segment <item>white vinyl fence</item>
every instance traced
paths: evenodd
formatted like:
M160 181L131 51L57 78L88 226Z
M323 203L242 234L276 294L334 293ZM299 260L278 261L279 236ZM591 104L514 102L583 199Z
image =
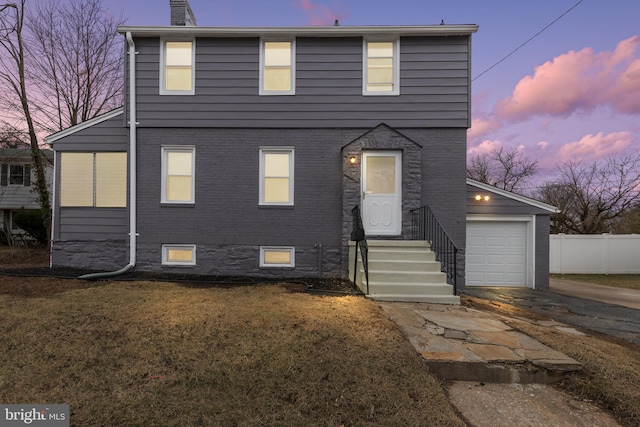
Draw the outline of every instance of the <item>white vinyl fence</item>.
M626 235L612 235L608 234L596 235L572 235L558 234L550 236L550 273L562 274L640 274L640 235L636 234Z

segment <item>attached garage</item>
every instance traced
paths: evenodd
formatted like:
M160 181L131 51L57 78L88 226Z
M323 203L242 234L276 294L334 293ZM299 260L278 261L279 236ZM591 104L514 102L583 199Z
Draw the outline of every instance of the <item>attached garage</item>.
M467 230L465 262L465 286L524 287L547 289L549 282L549 238L550 214L556 211L554 207L526 197L471 180L467 180Z
M466 286L525 286L527 282L527 223L522 221L477 221L469 220L467 224L467 244L466 255L467 275Z

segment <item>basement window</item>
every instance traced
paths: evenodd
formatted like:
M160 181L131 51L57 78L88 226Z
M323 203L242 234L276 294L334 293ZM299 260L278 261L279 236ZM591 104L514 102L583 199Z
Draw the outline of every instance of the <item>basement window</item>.
M162 245L162 265L174 265L189 266L196 265L196 245Z
M295 247L284 247L264 246L260 248L260 267L276 267L280 268L287 267L295 267Z

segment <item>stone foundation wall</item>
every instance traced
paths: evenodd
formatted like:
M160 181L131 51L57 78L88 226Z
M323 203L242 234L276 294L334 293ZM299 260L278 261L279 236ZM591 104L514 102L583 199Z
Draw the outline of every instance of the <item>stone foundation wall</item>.
M99 271L110 271L117 270L127 265L129 261L128 253L129 243L123 240L114 240L112 241L105 240L101 241L53 241L51 252L52 263L54 267L68 267Z
M341 255L340 248L314 245L313 246L295 246L295 267L288 268L260 267L260 248L256 246L242 245L196 245L196 266L162 266L162 246L158 244L143 243L138 245L136 271L181 274L195 274L229 276L242 276L272 278L293 278L300 277L327 278L346 277L346 272L341 271ZM72 241L53 242L52 257L54 267L69 267L103 271L110 271L120 269L128 263L128 242L120 241L82 242Z

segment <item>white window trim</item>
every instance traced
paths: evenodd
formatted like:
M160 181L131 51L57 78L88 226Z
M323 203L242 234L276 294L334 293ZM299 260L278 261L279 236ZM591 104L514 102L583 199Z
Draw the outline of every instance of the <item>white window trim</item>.
M296 83L296 39L273 39L269 38L260 40L259 65L259 95L264 95L268 96L273 95L295 95ZM264 68L265 46L266 42L291 42L291 57L290 61L291 67L291 89L288 91L270 91L264 90Z
M291 268L295 267L295 247L291 246L260 246L260 268ZM289 252L290 254L291 263L285 264L281 264L265 263L265 252L271 252L269 251Z
M399 37L392 39L363 38L363 66L362 91L363 96L396 96L400 95L400 40ZM370 42L392 42L394 51L393 64L394 70L393 82L394 90L386 92L376 91L367 91L368 65L368 53L367 44Z
M190 244L162 244L162 265L190 266L196 265L196 245ZM193 251L193 261L191 262L168 261L168 252L172 249L189 249Z
M161 146L161 203L166 204L195 204L195 158L196 154L194 146ZM183 201L167 200L166 196L168 172L167 167L167 152L189 152L193 155L191 156L192 164L192 180L190 201Z
M7 168L7 174L6 178L7 182L7 186L22 187L26 186L24 184L26 173L26 167L31 165L20 163L8 163ZM22 179L20 184L15 184L11 183L11 168L15 166L20 166L22 169Z
M196 63L195 59L196 55L196 39L182 39L178 40L168 39L162 39L160 45L160 68L159 91L159 95L195 95L195 75ZM192 42L191 77L192 87L189 91L181 90L166 90L166 66L165 62L166 50L166 42Z
M294 180L295 160L294 147L260 147L259 174L259 205L268 206L294 206ZM264 199L265 157L266 153L287 153L290 155L289 168L289 188L290 200L287 202L265 202Z

